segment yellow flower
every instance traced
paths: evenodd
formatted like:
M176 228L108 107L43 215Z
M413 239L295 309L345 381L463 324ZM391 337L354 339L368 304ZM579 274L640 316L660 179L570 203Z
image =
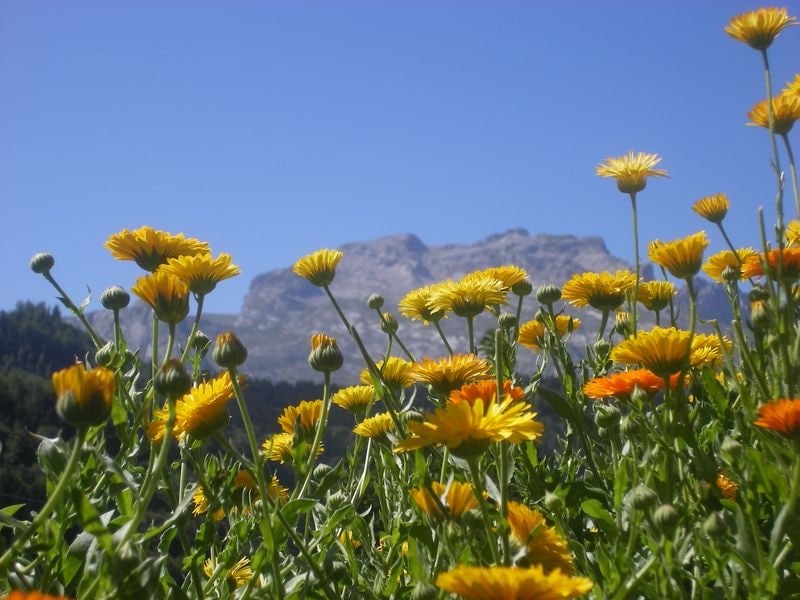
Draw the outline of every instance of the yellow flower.
M662 160L656 154L652 154L639 152L635 154L631 150L627 155L607 158L605 162L596 167L596 174L602 177L616 178L618 188L621 192L630 194L642 191L646 186L646 177L667 177L667 170L653 168Z
M385 360L377 361L376 366L386 384L392 388L397 390L411 386L414 381L411 374L412 364L404 359L392 356ZM360 382L366 385L371 385L372 382L369 369L364 369L360 374Z
M621 364L639 364L663 378L681 371L687 366L692 348L691 339L691 332L676 329L672 327L668 328L655 327L650 331L643 331L638 333L637 337L624 340L611 351L611 360Z
M771 7L767 8L761 8L734 16L724 30L735 39L746 43L753 48L762 51L767 49L781 31L787 27L798 24L796 18L788 16L787 10L783 8Z
M800 246L800 220L791 220L786 226L785 232L786 236L787 242L788 247L796 247Z
M685 238L667 242L662 242L654 246L648 247L648 254L651 261L665 268L676 278L687 279L697 274L702 264L704 249L708 246L709 242L704 231L700 231Z
M296 406L287 406L284 410L282 414L278 419L278 423L283 431L288 434L294 434L296 424L298 424L301 430L308 435L313 434L317 423L321 416L323 404L321 400L315 400L311 401L302 401Z
M352 430L357 435L369 438L378 438L383 436L388 432L395 429L395 424L390 414L385 412L365 419Z
M566 541L556 531L553 527L547 525L544 517L540 512L533 510L522 504L510 500L508 504L508 523L513 537L518 544L526 549L526 563L540 565L547 572L558 569L569 576L573 573L573 558L569 551Z
M478 507L478 499L471 484L451 481L449 486L435 480L430 486L436 498L431 493L426 487L413 488L410 492L411 498L421 511L432 517L439 518L444 518L439 506L439 502L445 508L449 517L458 518L465 513Z
M425 325L438 321L445 317L445 312L440 310L434 310L431 303L431 298L436 287L431 285L418 288L407 293L398 303L398 309L401 314L409 319L422 321Z
M249 490L255 492L257 499L258 497L257 483L253 477L247 470L239 469L234 479L234 488L238 490ZM281 502L286 502L289 498L288 493L288 489L282 486L277 476L273 476L267 486L269 496L274 500Z
M411 375L416 382L428 384L436 394L445 397L452 391L461 387L465 384L481 379L488 378L491 372L491 367L487 360L478 357L472 354L457 354L452 356L442 357L437 360L426 357L411 367Z
M196 294L208 294L215 288L217 283L240 274L239 267L231 264L232 258L229 254L221 253L215 260L209 252L190 256L183 256L176 258L171 258L159 270L176 276L187 284L190 291Z
M515 444L538 439L543 431L543 425L535 420L536 413L530 411L527 403L517 401L512 396L507 396L501 401L491 401L484 403L483 398L478 398L473 402L446 402L445 405L426 415L424 421L408 421L408 428L410 437L398 443L395 452L403 452L428 446L445 444L454 455L462 457L474 456L484 451L491 441L504 441Z
M534 350L540 350L544 342L546 329L545 324L537 320L531 320L521 325L519 329L518 340L519 344ZM577 330L581 325L580 319L566 315L556 315L556 329L559 337L564 337L569 332Z
M156 317L162 321L169 323L177 323L185 318L189 310L189 288L182 280L175 276L159 269L158 271L146 275L137 279L131 290L154 310Z
M210 502L202 485L198 485L192 497L192 501L194 505L192 513L195 517L207 513L210 507ZM212 515L213 521L217 522L223 519L225 515L224 509L218 508Z
M293 453L295 446L294 434L282 432L274 434L265 440L262 446L262 452L266 455L268 459L283 464L291 464L294 458ZM310 452L311 443L298 440L297 447L302 449L306 455ZM317 452L317 458L325 451L322 443Z
M85 427L102 424L107 419L112 407L113 398L116 388L116 380L114 372L104 367L97 367L88 371L82 363L78 363L52 374L51 379L57 395L56 409L58 413L64 420L77 427Z
M709 196L699 199L692 205L692 209L700 216L713 223L721 223L729 210L730 204L727 194L721 193Z
M690 356L690 364L694 367L702 367L706 366L711 367L717 366L721 363L724 356L723 349L729 353L732 348L732 341L723 336L722 343L717 335L695 334L692 340L692 348Z
M716 485L723 497L729 500L734 501L736 498L738 487L736 483L729 479L725 473L720 472L716 479Z
M800 94L800 74L796 74L794 79L792 82L788 82L784 90L780 93L793 94Z
M340 390L335 393L332 398L332 402L350 412L356 414L362 414L370 404L372 404L376 399L374 386L369 385L364 385L360 386L351 386Z
M677 292L673 283L666 281L657 281L653 280L640 283L638 289L637 300L649 310L656 312L664 309Z
M792 128L795 122L800 120L800 95L789 93L782 93L772 98L772 105L774 124L774 133L780 135L786 135ZM752 110L747 115L750 121L747 125L769 128L769 111L766 99L754 106Z
M459 281L448 280L435 285L431 295L430 304L433 312L452 312L460 317L472 318L483 312L488 307L505 303L506 291L503 282L479 272L465 276Z
M304 278L314 285L320 287L324 287L330 284L334 280L336 267L344 255L340 250L322 249L303 257L296 261L292 268L294 273Z
M729 267L739 270L744 262L749 258L756 255L756 251L748 247L746 248L740 248L736 250L736 254L730 250L723 250L709 257L703 265L702 270L712 279L721 283L724 281L722 274L725 269Z
M237 588L247 584L253 576L253 572L250 565L250 560L247 558L242 558L236 562L232 568L227 571L227 577ZM204 572L207 577L211 577L217 567L217 562L213 559L209 558L204 562L203 567Z
M474 275L484 275L501 282L505 291L510 291L516 285L528 280L528 273L520 267L513 265L505 265L498 267L494 267L475 272Z
M587 593L594 586L589 579L581 577L572 577L563 573L557 569L546 574L542 565L535 565L529 568L495 566L487 567L477 567L461 565L449 571L438 575L434 584L445 591L458 594L466 600L566 600L579 597Z
M800 440L800 398L792 399L780 399L771 401L759 408L759 418L753 423L757 426L775 431L783 436Z
M562 298L570 301L573 306L580 307L588 305L602 311L616 310L624 302L627 292L633 289L636 281L636 276L628 270L617 270L615 274L607 272L600 273L588 272L581 274L576 274L562 286Z
M172 235L168 232L159 231L147 226L131 231L125 229L116 234L112 234L104 244L104 247L111 251L113 258L120 260L134 260L143 270L154 271L161 265L166 263L168 259L207 253L209 252L208 244L193 238L185 238L183 234Z

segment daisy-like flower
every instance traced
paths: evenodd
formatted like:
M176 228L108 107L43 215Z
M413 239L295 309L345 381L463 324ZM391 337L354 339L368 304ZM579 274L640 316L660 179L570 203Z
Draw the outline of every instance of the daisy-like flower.
M528 274L525 269L514 265L504 265L504 266L488 268L474 273L476 275L480 274L488 276L501 282L505 291L510 291L518 284L528 280Z
M208 294L216 287L217 283L225 279L233 277L240 274L238 266L231 264L232 258L229 254L221 253L215 260L210 253L204 253L191 256L183 256L176 258L171 258L158 270L173 274L186 283L190 291L196 294Z
M766 255L759 253L749 257L744 262L741 269L743 277L747 278L765 275L764 267L766 266L771 278L777 279L778 273L778 266L782 263L781 275L783 279L789 281L800 278L800 247L793 247L782 250L778 249L770 250Z
M253 576L253 572L250 565L250 560L247 558L240 558L226 574L227 578L238 588L247 584ZM204 562L203 567L204 572L207 577L211 577L217 567L216 561L210 558Z
M570 576L573 572L573 558L563 537L559 535L553 527L549 526L541 513L517 502L511 501L508 505L508 522L513 538L518 544L526 549L526 563L540 565L547 572L557 569Z
M759 418L753 423L760 427L772 430L786 437L800 440L800 398L792 399L780 399L772 401L764 405L759 408Z
M520 326L517 340L519 344L534 350L541 350L544 339L546 329L545 324L537 320L532 320L525 323ZM578 329L581 325L580 319L566 315L556 315L556 329L559 337L563 337L569 333Z
M467 384L458 389L451 392L449 396L449 403L467 402L473 404L479 397L483 400L485 404L490 401L495 401L497 396L497 382L493 379L484 379L473 383ZM525 396L524 390L518 386L514 386L510 380L503 381L503 398L511 397L515 401L522 400Z
M296 274L304 278L317 287L324 287L330 284L334 280L336 267L344 255L341 251L329 249L321 249L303 257L296 261L291 270Z
M3 600L71 600L66 596L57 596L36 591L31 591L25 592L17 590L13 590L3 597Z
M800 220L793 220L786 224L785 233L788 247L792 248L800 246Z
M663 378L682 371L688 364L692 347L691 341L692 337L691 332L677 329L673 327L667 328L655 327L650 331L639 332L635 338L629 338L619 343L611 352L611 360L621 364L639 364Z
M736 249L736 254L730 250L723 250L709 257L703 265L702 270L712 279L720 283L724 282L723 271L728 267L739 269L746 260L758 253L753 249L748 247Z
M786 87L783 89L781 93L792 94L800 94L800 74L796 74L794 80L787 83Z
M727 477L727 476L724 472L720 472L716 479L716 485L723 497L729 500L735 501L737 495L738 485Z
M458 281L448 280L435 285L431 295L430 304L433 312L452 312L460 317L473 318L480 314L488 307L505 303L506 289L503 283L495 278L479 272L467 275Z
M656 245L648 247L648 255L651 261L665 268L676 278L685 279L693 277L700 269L702 263L704 249L708 246L709 242L704 230L684 238L668 242L662 242Z
M470 382L490 377L491 367L487 360L478 357L472 354L457 354L452 356L442 357L438 359L424 358L412 366L411 375L414 381L430 385L435 394L445 398L453 390L457 389Z
M426 326L431 322L438 321L445 317L445 312L441 310L434 310L431 302L431 298L436 286L430 285L415 289L407 293L398 303L398 309L401 314L409 319L422 321Z
M198 485L192 497L193 506L192 513L195 516L200 516L208 512L210 506L210 502L202 485ZM225 515L225 511L220 506L212 515L213 521L218 522L222 520Z
M401 358L392 356L385 360L377 361L376 366L382 377L384 382L392 388L396 390L402 389L411 386L414 382L411 371L413 364ZM364 369L360 374L360 382L365 385L371 385L372 381L369 369Z
M536 413L530 411L527 403L515 401L511 396L499 401L484 402L483 398L477 398L473 403L467 402L447 403L433 412L427 414L423 422L409 421L408 426L410 437L398 443L395 452L403 452L428 446L444 444L454 455L465 458L478 455L484 451L492 441L504 441L514 444L538 439L542 435L543 425L535 420Z
M111 411L113 398L116 388L116 379L113 371L104 367L97 367L88 371L81 362L53 373L51 377L57 398L56 407L59 416L71 424L79 428L99 425L105 422Z
M786 8L767 7L769 8L761 8L734 16L724 30L735 39L745 43L757 50L763 51L767 49L782 30L797 23L797 18L788 16Z
M562 298L569 301L573 306L580 307L589 305L598 310L605 311L617 310L625 300L627 292L633 289L636 281L636 275L627 270L617 270L615 274L607 272L599 273L589 272L573 275L571 279L565 283L562 289Z
M295 441L294 435L290 433L280 432L273 435L266 439L262 446L262 453L266 455L269 460L283 464L291 464L293 461L293 451L295 447L295 443L299 446L304 448L304 453L307 455L310 450L311 442ZM322 443L317 452L317 458L325 451Z
M667 177L667 170L653 168L662 160L656 154L652 154L639 152L635 154L630 150L627 155L607 158L605 162L596 167L596 174L602 177L616 178L619 191L630 194L640 192L646 187L647 177Z
M726 215L730 207L729 199L725 193L720 193L707 196L696 201L692 206L692 210L705 219L716 224L721 223Z
M234 479L234 486L235 490L249 490L255 493L258 498L257 483L251 474L246 470L240 468ZM277 476L273 475L272 479L267 485L269 497L282 503L288 501L289 496L288 489L282 486Z
M357 435L368 438L379 438L385 436L386 433L395 429L395 424L390 414L385 412L365 419L354 428L353 432Z
M718 366L722 361L725 351L730 352L733 345L731 340L723 336L722 343L717 335L695 334L692 340L692 347L690 357L690 362L691 366L701 368L706 366L711 367Z
M302 401L296 406L287 406L284 410L282 414L278 419L278 423L284 433L290 434L294 434L296 423L305 435L313 435L316 425L321 417L323 404L321 399L312 401Z
M600 399L612 397L624 401L629 400L637 388L650 396L661 390L664 384L663 378L646 369L636 369L612 374L602 377L596 377L584 384L583 391L586 397L594 399ZM670 376L670 385L674 388L677 383L678 374Z
M676 295L677 291L674 284L668 281L657 281L653 280L640 283L638 289L637 300L649 310L656 312L663 310L668 306L671 299Z
M332 398L332 403L354 414L363 414L367 407L376 400L375 390L373 386L369 385L363 385L359 386L351 386L340 390L335 393Z
M154 310L155 314L158 319L167 323L177 323L185 318L189 310L189 288L182 280L175 276L159 269L158 271L146 275L137 279L131 290Z
M448 485L435 481L429 485L436 498L430 492L426 487L413 488L410 492L410 497L422 512L434 518L444 518L439 503L443 506L450 518L458 518L465 513L478 507L479 503L472 484L452 481ZM436 497L440 500L437 504Z
M461 565L449 571L438 575L435 582L436 586L446 591L458 594L466 600L567 600L580 597L587 593L594 586L589 579L581 577L571 577L557 569L547 573L541 565L526 568L498 566L482 567Z
M111 251L113 257L118 260L134 260L143 270L154 271L160 266L166 263L168 259L208 253L209 249L208 244L193 238L185 238L183 234L174 235L168 232L160 231L147 226L131 231L125 229L110 236L103 246Z
M775 134L782 135L788 134L796 121L800 120L800 95L794 94L781 93L772 98L772 103L774 130ZM747 115L750 121L747 125L754 126L758 126L769 129L769 110L766 98L753 107L751 111Z

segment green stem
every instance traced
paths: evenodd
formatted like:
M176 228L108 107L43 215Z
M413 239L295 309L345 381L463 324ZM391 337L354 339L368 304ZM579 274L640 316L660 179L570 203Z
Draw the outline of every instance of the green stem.
M115 351L119 352L121 344L121 337L122 339L121 331L119 310L114 308L113 312L114 328L114 345Z
M630 192L633 221L633 232L635 256L635 274L636 278L634 284L633 299L631 303L632 308L633 336L635 338L637 334L637 315L638 293L640 273L640 260L639 251L638 228L637 206L636 199L636 192Z
M162 364L166 364L166 363L171 357L172 352L174 345L176 326L175 322L168 322L168 335L167 346Z
M78 308L67 294L56 281L52 276L48 270L42 274L47 281L59 292L62 301L67 307L81 322L87 331L96 347L99 348L104 345L102 340L95 331L86 318L82 310Z
M787 134L782 134L781 136L784 142L789 160L793 191L795 202L797 217L800 218L800 191L798 188L798 179L796 167L792 149Z
M794 463L790 488L789 496L774 524L770 537L770 560L774 561L780 552L782 539L787 526L793 516L800 491L800 441L795 441Z
M158 354L159 332L159 322L154 312L153 316L152 337L151 375L154 378L158 370Z
M187 342L180 359L181 363L185 362L191 349L198 330L203 308L205 294L197 294L196 296L197 308L195 317Z
M610 313L609 309L604 309L602 312L600 327L599 328L597 338L598 341L603 338L604 333L607 326L608 321Z
M434 320L433 323L448 352L451 357L455 354L447 339L441 327L439 320Z
M508 456L506 446L502 443L498 443L496 447L499 455L498 460L498 477L500 481L500 513L503 519L507 521L508 513ZM503 330L498 328L495 332L495 371L497 391L496 396L498 403L502 401L504 394L504 366L503 362L505 338ZM503 565L507 566L511 564L511 553L508 527L504 527L501 540L503 555Z
M496 542L492 534L492 526L489 511L489 507L485 495L485 490L482 477L475 457L472 457L467 460L475 489L475 495L477 496L481 510L482 519L486 536L493 562L498 563L499 559Z
M765 76L765 82L767 93L768 119L770 139L773 155L773 164L778 180L778 190L776 196L776 211L777 223L776 227L781 247L783 246L784 224L783 199L783 186L779 155L774 127L775 120L774 109L772 102L772 93L771 76L768 58L766 49L761 51L763 60Z
M295 489L292 495L293 500L302 496L310 482L312 474L312 466L316 459L316 455L325 433L331 401L330 386L330 371L324 371L324 379L322 409L320 418L318 422L305 470L305 475L304 480L301 486Z
M467 323L469 343L469 348L470 354L476 354L476 351L474 341L474 317L466 317Z

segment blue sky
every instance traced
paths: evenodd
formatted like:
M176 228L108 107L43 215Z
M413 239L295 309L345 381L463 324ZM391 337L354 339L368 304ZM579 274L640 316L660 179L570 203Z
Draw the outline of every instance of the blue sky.
M220 284L206 302L209 312L237 312L253 276L286 265L315 249L397 233L416 233L426 244L469 243L517 226L536 232L603 236L612 253L632 261L629 202L593 170L602 159L632 150L659 153L671 179L653 181L640 196L640 240L673 239L706 228L712 239L711 251L722 249L720 237L689 209L697 198L724 190L733 203L726 225L737 245L757 245L756 208L761 205L772 220L775 186L766 131L744 125L747 111L765 95L760 55L722 31L731 16L760 6L754 2L556 1L496 1L88 2L0 2L0 254L0 310L24 299L54 303L54 291L26 266L33 253L46 250L56 256L55 276L77 301L91 287L97 308L101 291L111 284L131 285L140 273L132 264L114 261L102 245L109 234L146 225L207 240L215 252L231 252L243 275ZM786 30L769 50L776 89L800 71L800 29ZM800 17L800 1L781 4Z

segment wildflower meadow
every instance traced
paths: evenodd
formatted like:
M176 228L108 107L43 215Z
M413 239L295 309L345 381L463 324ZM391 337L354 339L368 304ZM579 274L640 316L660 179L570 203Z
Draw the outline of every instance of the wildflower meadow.
M261 598L518 600L584 598L800 598L800 237L800 192L791 142L791 128L800 117L800 75L776 92L767 58L799 22L783 8L763 8L731 18L726 33L763 57L766 98L747 114L751 125L763 128L775 176L775 223L765 223L761 209L755 215L762 245L740 248L724 229L729 200L725 192L703 197L693 204L697 220L720 231L728 247L711 249L705 231L688 231L680 240L638 240L638 201L653 178L667 177L660 155L637 151L599 161L597 186L616 184L630 210L635 263L631 271L576 273L559 288L516 265L499 265L409 291L396 307L388 307L378 290L364 290L364 298L386 338L385 354L371 356L337 300L336 268L349 257L338 250L320 249L295 261L293 272L308 282L310 293L325 294L358 348L363 362L360 380L335 390L330 381L345 359L335 338L309 329L309 363L322 385L322 396L287 407L266 438L258 438L247 408L247 349L232 330L210 341L202 332L204 298L240 271L229 254L214 255L206 242L146 227L111 234L104 245L114 259L135 261L144 273L130 290L108 287L100 302L114 316L114 339L103 339L56 279L56 262L50 254L35 254L30 268L53 285L97 347L84 361L52 374L58 416L75 428L74 438L42 439L37 456L48 481L46 503L29 519L20 517L21 504L0 508L0 596L13 599ZM152 308L152 345L148 352L128 346L119 322L133 295ZM696 300L695 281L701 271L726 291L735 319L725 323L705 320ZM404 343L393 312L441 342L439 356L415 356ZM325 461L332 411L352 414L352 435L340 460ZM600 314L600 325L582 354L569 350L567 341L590 310ZM546 428L536 414L547 403L564 422L552 453L539 447ZM688 326L679 328L674 299L680 285L690 296ZM462 324L468 341L463 348L449 340L440 324L444 318ZM240 413L247 444L235 443L225 432L233 412ZM487 312L497 319L495 327L482 341L474 320ZM536 372L522 376L516 369L517 356L534 354ZM640 250L655 267L657 279L644 280ZM175 333L183 320L192 322L188 339Z

